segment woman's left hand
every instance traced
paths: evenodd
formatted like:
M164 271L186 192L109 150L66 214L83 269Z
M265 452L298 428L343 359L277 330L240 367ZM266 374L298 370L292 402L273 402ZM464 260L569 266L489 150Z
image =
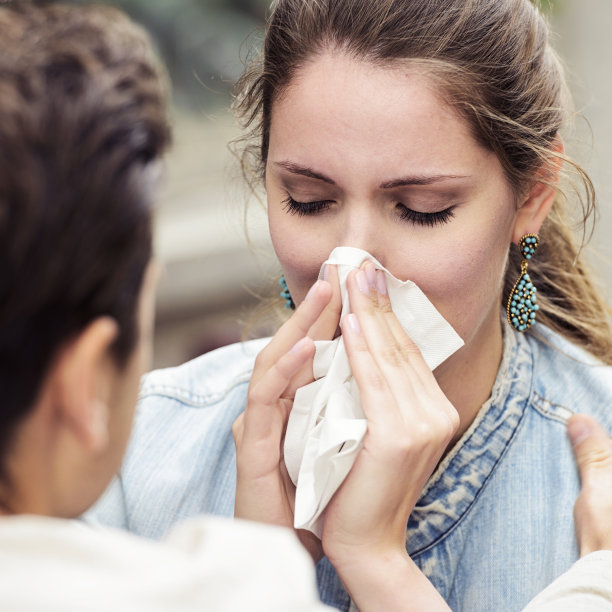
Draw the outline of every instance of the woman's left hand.
M368 263L348 277L347 284L352 312L342 320L342 331L353 374L357 382L368 427L363 446L350 473L326 508L322 537L324 551L361 609L386 609L398 605L397 609L416 609L421 594L425 597L422 609L449 609L408 556L405 545L407 520L423 488L459 425L458 414L441 390L417 347L406 334L392 311L382 272ZM407 596L402 604L401 591ZM410 583L417 589L406 588Z

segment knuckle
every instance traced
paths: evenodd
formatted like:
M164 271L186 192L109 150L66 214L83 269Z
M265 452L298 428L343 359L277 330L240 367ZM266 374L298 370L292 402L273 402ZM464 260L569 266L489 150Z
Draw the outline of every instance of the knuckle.
M377 300L377 307L379 311L386 315L387 314L393 314L393 312L391 304L389 300L388 299L384 299L382 300Z
M367 377L366 383L369 388L375 391L383 391L386 387L386 382L383 376L377 371L377 370L373 369L368 372Z
M421 355L421 352L418 346L406 335L404 340L401 346L402 353L406 358L407 360L417 355Z
M395 344L384 349L381 354L381 357L384 362L394 367L399 367L405 363L404 355L401 350Z
M588 469L599 472L608 472L612 479L612 455L608 450L600 448L593 448L584 453L582 464Z
M434 441L437 437L436 432L436 428L429 422L422 421L414 428L413 433L416 440L422 445L426 445Z
M253 384L255 385L250 386L248 391L247 398L247 405L251 404L255 404L255 405L263 403L263 395L261 389L261 385L257 384Z

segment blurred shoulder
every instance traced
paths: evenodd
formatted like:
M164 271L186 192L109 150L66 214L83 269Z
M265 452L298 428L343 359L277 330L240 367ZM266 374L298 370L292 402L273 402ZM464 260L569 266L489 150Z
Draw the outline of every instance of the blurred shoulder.
M196 405L218 401L234 387L248 382L258 353L269 343L270 337L233 344L219 348L178 366L152 371L143 377L140 393L141 400L154 396L163 396L187 403Z

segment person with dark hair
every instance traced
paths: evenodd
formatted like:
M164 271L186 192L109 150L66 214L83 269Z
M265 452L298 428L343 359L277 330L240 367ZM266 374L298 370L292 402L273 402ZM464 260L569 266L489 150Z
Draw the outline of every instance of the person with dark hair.
M148 542L125 533L96 529L74 520L95 501L118 469L131 428L141 374L149 367L156 273L151 256L151 216L161 159L171 140L166 107L167 81L144 32L116 9L51 5L40 7L21 2L0 6L0 373L3 398L0 413L0 607L4 611L70 611L191 612L206 610L326 610L317 597L312 562L287 530L214 517L194 519L174 531L165 544Z
M576 217L587 223L595 208L593 187L586 173L564 152L563 131L570 114L563 68L550 44L547 24L534 3L527 0L276 0L271 7L263 48L237 86L235 108L246 130L241 164L252 186L265 185L271 238L284 273L283 299L291 306L327 300L328 307L308 329L296 313L271 342L267 339L225 347L177 368L151 373L144 378L135 435L120 475L91 515L93 519L159 538L179 519L202 512L258 518L296 529L315 558L321 599L341 610L353 609L364 580L347 579L346 568L356 568L354 550L368 551L371 566L392 557L420 568L455 611L518 610L578 558L571 511L580 486L564 424L574 410L589 413L612 431L612 340L608 307L597 290L573 231ZM363 406L367 428L353 469L321 516L320 541L293 519L293 481L287 481L284 446L245 444L247 415L258 412L257 382L276 378L277 397L265 399L286 420L297 396L315 377L310 362L287 382L278 367L302 334L325 343L352 333L340 321L341 308L355 304L336 288L334 266L321 267L338 246L361 251L373 261L352 281L372 299L379 293L379 271L399 284L410 280L464 342L419 387L427 398L445 396L459 414L459 426L417 500L406 480L406 463L412 452L412 423L396 417L405 410L405 371L413 355L392 335L378 345L363 331L376 368L361 397L377 397L392 408L370 420L371 406ZM386 325L397 327L400 304L383 302ZM320 273L332 280L332 296L324 284L311 289ZM237 450L231 436L235 419ZM354 311L362 330L366 322ZM376 472L375 480L359 476Z

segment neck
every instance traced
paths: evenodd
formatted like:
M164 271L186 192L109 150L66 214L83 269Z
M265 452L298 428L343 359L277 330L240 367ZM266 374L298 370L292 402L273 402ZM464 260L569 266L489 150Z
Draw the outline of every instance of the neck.
M437 368L434 373L442 390L458 412L460 419L460 425L448 448L453 446L471 425L480 409L490 396L501 362L503 346L501 322L497 312L490 316L472 338L463 347Z
M50 486L52 479L51 466L53 462L49 452L50 445L48 437L44 435L44 427L40 426L40 418L35 414L26 420L17 430L11 446L11 450L3 466L3 481L0 514L6 515L15 514L51 514Z

